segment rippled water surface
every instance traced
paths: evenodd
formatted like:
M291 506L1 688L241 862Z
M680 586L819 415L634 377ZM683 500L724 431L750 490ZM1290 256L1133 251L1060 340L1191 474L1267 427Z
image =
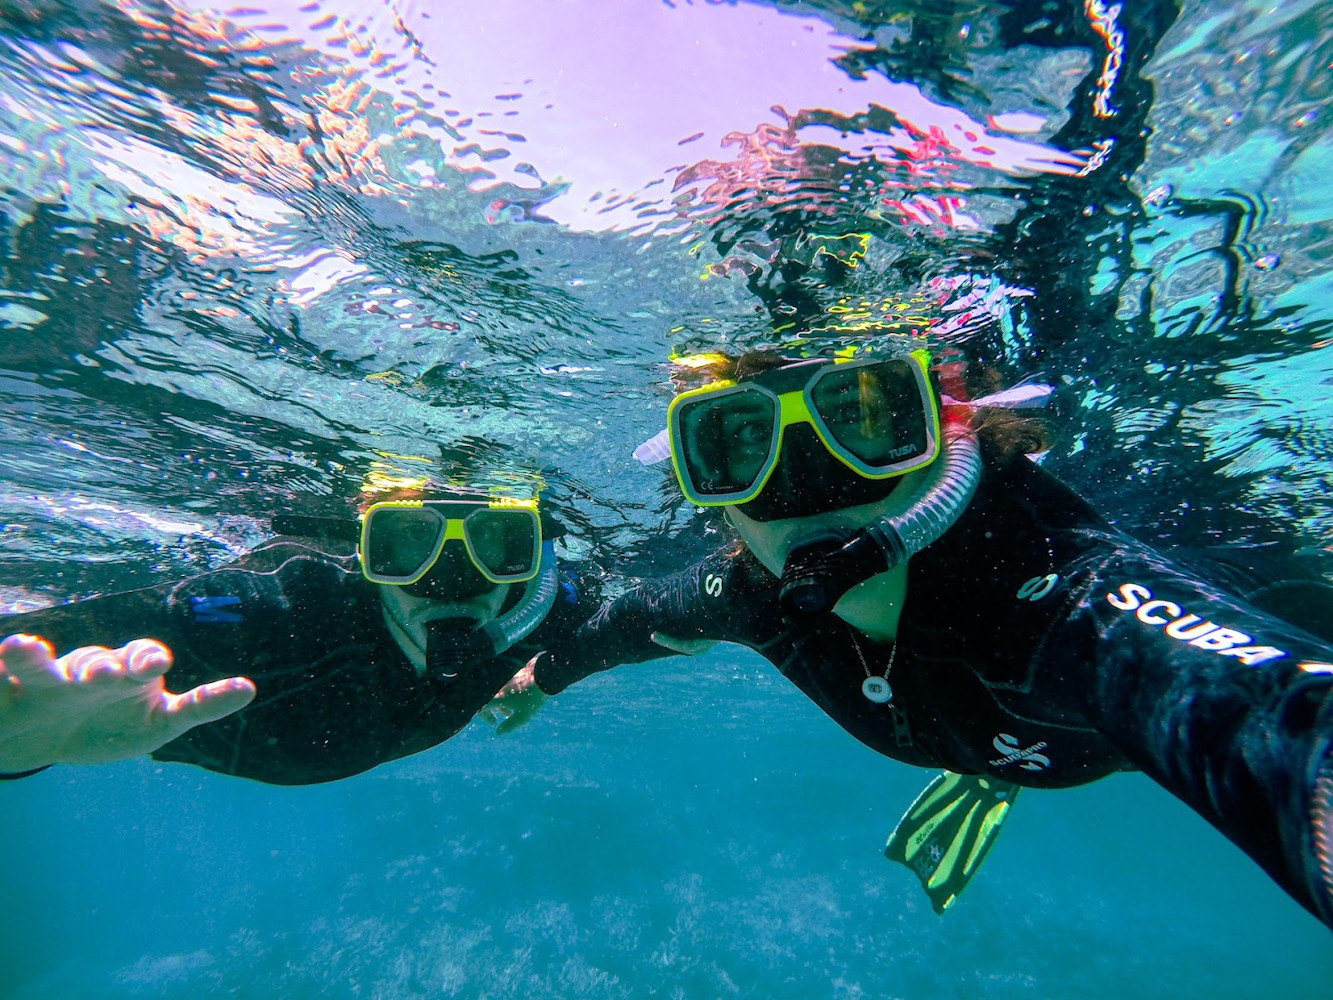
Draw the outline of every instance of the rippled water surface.
M12 610L145 583L223 563L265 537L274 511L342 512L369 477L423 469L487 485L536 486L571 526L570 554L625 573L658 571L648 552L701 527L664 472L630 458L663 424L672 354L802 342L845 347L906 330L994 366L1003 379L1051 382L1060 437L1044 461L1127 529L1157 545L1289 553L1328 573L1333 522L1333 271L1333 10L1325 3L688 2L684 0L312 0L215 7L200 2L0 3L0 604ZM976 887L942 920L877 849L923 776L860 749L755 660L731 650L689 672L624 671L575 688L512 740L479 728L432 752L326 789L271 789L150 762L58 773L2 790L12 858L1 881L0 996L711 996L1323 996L1333 971L1327 934L1194 817L1137 776L1024 800Z

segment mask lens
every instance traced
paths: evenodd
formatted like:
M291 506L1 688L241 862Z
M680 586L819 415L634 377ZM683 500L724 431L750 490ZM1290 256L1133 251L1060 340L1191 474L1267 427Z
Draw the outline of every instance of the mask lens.
M362 556L369 578L390 581L407 579L417 575L428 566L438 547L445 529L445 520L427 508L381 508L369 511L365 527Z
M680 404L675 411L682 464L695 493L701 497L726 496L747 492L762 475L773 454L775 443L776 401L764 392L751 390L703 395Z
M892 360L870 365L830 368L818 378L810 392L812 408L821 424L821 429L837 445L871 470L882 470L913 461L926 455L931 447L930 422L923 399L921 384L909 360Z
M502 580L518 580L533 575L537 566L539 543L536 520L529 512L521 510L485 509L475 511L466 518L465 525L466 537L473 557L489 574Z
M406 592L413 596L428 598L439 601L465 601L493 591L498 585L484 576L471 559L462 543L452 540L446 542L439 557L417 582L406 587Z

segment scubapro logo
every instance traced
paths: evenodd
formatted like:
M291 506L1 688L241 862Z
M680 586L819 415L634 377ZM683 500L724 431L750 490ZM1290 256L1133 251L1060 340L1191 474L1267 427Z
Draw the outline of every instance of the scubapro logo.
M1219 625L1187 612L1173 601L1154 599L1151 589L1136 583L1126 583L1119 586L1117 591L1106 595L1107 602L1121 611L1133 611L1139 621L1152 626L1162 626L1166 635L1191 646L1223 656L1234 657L1247 666L1254 666L1288 656L1285 651L1271 646L1254 644L1251 635Z
M716 598L721 595L723 588L723 582L721 577L710 573L705 577L704 586L705 593L712 598Z
M1016 594L1017 598L1035 602L1044 598L1054 589L1059 579L1057 574L1052 573L1044 576L1031 578L1021 585Z
M1020 768L1031 771L1040 771L1051 767L1050 758L1038 752L1048 747L1048 742L1043 740L1019 750L1019 740L1010 734L1000 733L993 739L993 746L1005 756L988 761L992 767L1003 767L1016 762Z
M919 852L911 866L919 875L928 879L940 862L943 856L943 850L938 845L932 844L924 850Z

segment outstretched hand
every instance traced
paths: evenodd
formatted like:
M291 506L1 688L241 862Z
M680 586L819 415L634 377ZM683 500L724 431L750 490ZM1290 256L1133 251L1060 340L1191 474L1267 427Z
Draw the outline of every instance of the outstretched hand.
M485 721L495 727L496 735L503 735L528 723L548 697L537 685L535 678L535 666L541 653L526 663L478 714Z
M36 636L11 635L0 642L0 773L16 773L55 763L104 763L139 756L159 748L195 726L220 719L244 707L254 698L255 686L247 678L235 677L203 685L181 695L167 692L163 676L173 664L170 650L154 640L140 639L114 650L96 646L82 647L56 659L50 645Z

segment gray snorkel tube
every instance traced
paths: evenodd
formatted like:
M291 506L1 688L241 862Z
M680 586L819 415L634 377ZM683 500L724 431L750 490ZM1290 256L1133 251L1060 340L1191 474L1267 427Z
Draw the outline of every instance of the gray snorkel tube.
M537 575L528 581L520 601L510 612L484 625L480 631L492 645L492 655L499 655L533 631L545 618L553 605L559 588L554 545L552 541L543 541Z
M826 614L851 587L897 566L940 538L956 521L972 499L981 476L982 460L976 436L965 424L949 424L944 428L940 455L921 484L909 496L899 513L887 513L851 536L820 536L792 548L784 563L779 594L780 605L788 615Z

